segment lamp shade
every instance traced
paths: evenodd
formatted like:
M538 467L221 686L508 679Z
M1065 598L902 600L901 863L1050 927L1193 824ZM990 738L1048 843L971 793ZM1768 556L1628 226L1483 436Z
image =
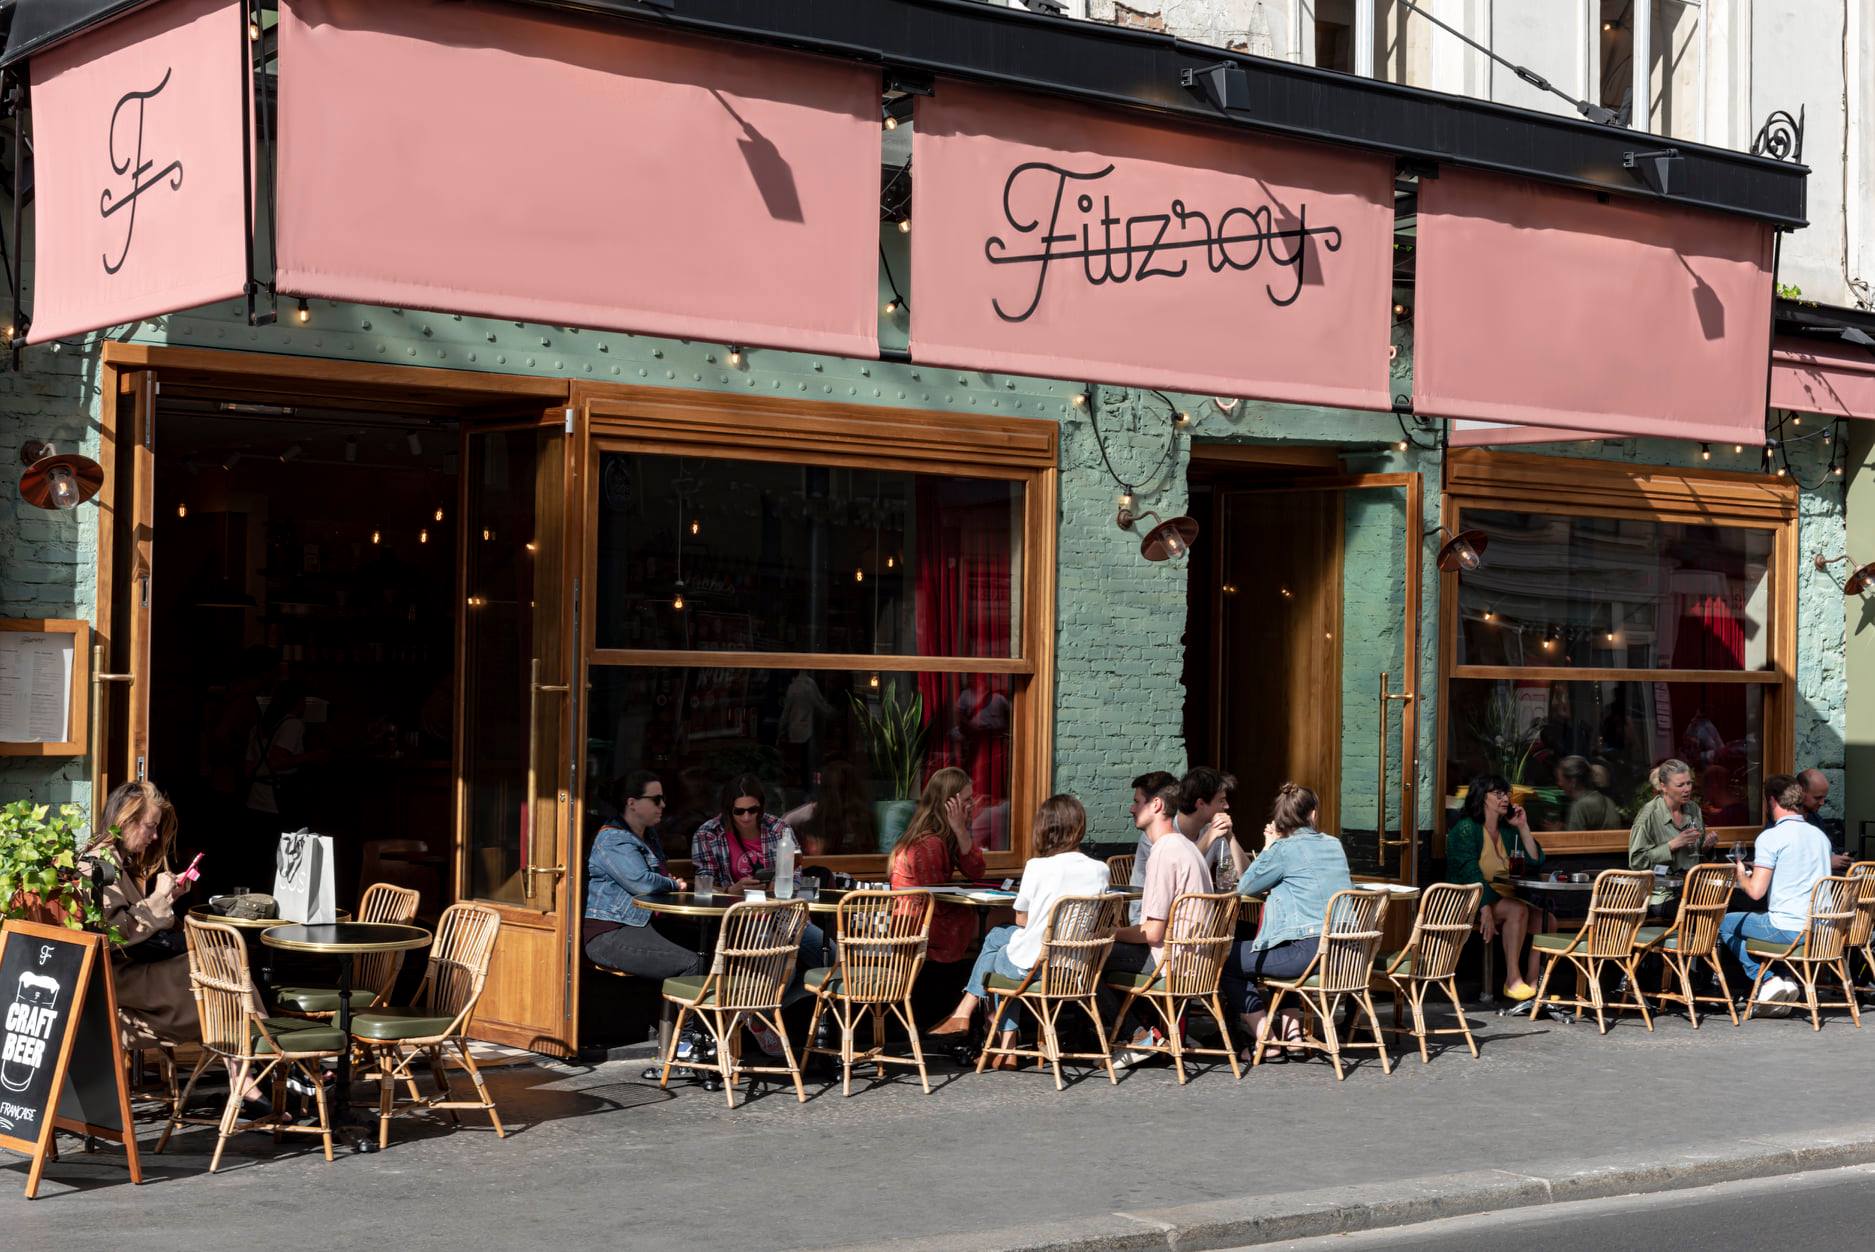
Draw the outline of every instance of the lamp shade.
M1185 554L1199 533L1199 523L1187 516L1178 516L1161 522L1150 530L1141 543L1141 553L1148 561L1159 562L1177 558Z
M23 499L35 507L52 510L69 510L94 497L103 485L104 473L99 464L90 458L75 454L43 456L28 466L21 476L20 491Z
M1460 532L1442 546L1437 555L1437 567L1441 572L1470 571L1478 569L1482 564L1482 555L1488 545L1489 537L1483 530L1471 529Z

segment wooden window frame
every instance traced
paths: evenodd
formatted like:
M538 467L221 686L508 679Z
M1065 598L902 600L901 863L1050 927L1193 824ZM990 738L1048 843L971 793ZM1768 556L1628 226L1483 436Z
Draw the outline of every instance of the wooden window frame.
M581 615L582 684L592 667L788 668L833 671L992 673L1012 676L1011 849L985 853L992 871L1018 870L1030 850L1029 818L1051 786L1054 695L1054 647L1059 428L1053 421L916 410L896 410L780 398L599 384L575 386L573 402L583 415L584 534L596 534L598 503L597 458L610 452L870 469L1013 481L1023 484L1022 618L1017 656L1006 658L599 648L596 643L596 608ZM864 873L884 871L884 853L814 857L815 864ZM583 574L585 587L597 588L597 543L587 546Z
M1493 509L1547 516L1585 516L1762 529L1771 533L1769 668L1755 671L1728 671L1530 666L1460 665L1457 660L1458 573L1441 573L1437 737L1436 855L1444 856L1449 755L1449 716L1452 680L1517 678L1538 681L1598 681L1736 683L1763 687L1763 770L1767 774L1793 769L1796 656L1796 598L1799 491L1792 482L1756 474L1455 448L1447 452L1440 521L1454 534L1465 510ZM1540 836L1547 854L1625 853L1628 831L1543 831ZM1717 827L1720 838L1750 839L1759 827Z

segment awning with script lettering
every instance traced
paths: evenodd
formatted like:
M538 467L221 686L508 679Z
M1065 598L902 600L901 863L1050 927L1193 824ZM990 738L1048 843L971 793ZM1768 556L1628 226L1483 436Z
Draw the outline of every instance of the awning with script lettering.
M912 354L919 362L1325 406L1388 409L1393 160L1385 156L1099 112L1086 106L946 80L917 104L913 145Z
M425 0L281 0L277 287L284 294L863 356L877 354L878 69L740 44L700 40L516 8Z
M1774 342L1771 381L1771 407L1838 417L1875 419L1875 349L1845 342L1780 335Z
M1756 442L1763 434L1772 295L1770 227L1748 219L1637 200L1604 201L1595 194L1504 176L1448 168L1421 182L1417 228L1414 406L1421 415L1562 429L1570 439L1591 432L1615 436L1664 436L1716 442Z
M248 46L243 6L234 0L166 0L63 42L31 60L35 193L34 308L28 339L38 342L117 325L241 295L247 279L241 65Z

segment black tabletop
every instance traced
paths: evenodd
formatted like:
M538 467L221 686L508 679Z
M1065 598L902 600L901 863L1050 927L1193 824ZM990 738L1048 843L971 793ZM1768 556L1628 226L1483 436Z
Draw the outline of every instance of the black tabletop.
M394 923L360 922L336 922L320 924L285 924L276 926L262 933L262 942L269 946L287 949L332 952L364 952L406 950L427 945L431 939L430 932L420 927Z

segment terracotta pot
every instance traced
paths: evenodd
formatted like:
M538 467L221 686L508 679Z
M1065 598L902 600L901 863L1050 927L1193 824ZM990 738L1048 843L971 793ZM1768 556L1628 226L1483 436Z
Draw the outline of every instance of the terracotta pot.
M66 926L73 915L72 910L62 901L45 901L38 893L22 891L15 894L7 911L9 917L52 926Z

